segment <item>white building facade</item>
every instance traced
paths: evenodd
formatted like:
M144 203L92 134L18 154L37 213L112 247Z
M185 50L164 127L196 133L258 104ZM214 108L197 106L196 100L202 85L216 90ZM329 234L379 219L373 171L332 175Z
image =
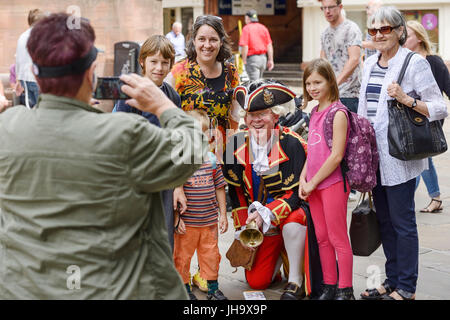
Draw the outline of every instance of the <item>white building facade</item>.
M384 5L390 5L394 6L402 12L407 20L417 20L422 23L429 33L431 41L435 44L435 51L445 60L450 60L450 0L432 0L428 3L423 0L384 0ZM322 31L329 25L320 9L321 2L317 0L297 0L297 6L303 8L303 24L302 28L303 32L302 61L308 61L320 57L320 36ZM342 0L343 6L347 17L359 25L364 35L367 30L367 21L366 10L367 0Z

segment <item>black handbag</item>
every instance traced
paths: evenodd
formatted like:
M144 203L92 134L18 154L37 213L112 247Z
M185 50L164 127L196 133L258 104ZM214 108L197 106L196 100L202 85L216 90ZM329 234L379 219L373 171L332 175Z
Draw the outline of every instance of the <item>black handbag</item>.
M349 234L350 234L350 238L353 254L357 256L369 256L376 250L377 250L381 243L378 221L376 215L371 192L366 193L362 193L357 206L352 212L352 216ZM369 196L365 199L367 194Z
M388 136L389 154L393 157L404 161L411 160L418 160L434 156L442 153L447 150L447 145L444 133L442 127L441 121L434 121L430 122L427 117L407 106L400 103L396 99L388 101L389 122L388 131ZM398 84L400 85L410 60L414 52L409 52L402 67L398 80Z

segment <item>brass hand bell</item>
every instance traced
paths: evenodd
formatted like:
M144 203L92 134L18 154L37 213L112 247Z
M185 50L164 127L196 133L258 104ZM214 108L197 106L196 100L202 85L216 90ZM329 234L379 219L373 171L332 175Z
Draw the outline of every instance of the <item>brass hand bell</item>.
M259 246L263 241L263 234L259 229L256 224L256 220L252 220L247 224L245 229L241 232L239 236L241 243L245 246L255 248Z

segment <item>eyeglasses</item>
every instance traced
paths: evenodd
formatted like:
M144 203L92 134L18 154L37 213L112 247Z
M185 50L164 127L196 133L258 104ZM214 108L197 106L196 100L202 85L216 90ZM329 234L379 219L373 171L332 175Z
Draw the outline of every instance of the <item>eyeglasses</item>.
M370 36L374 36L379 32L384 35L390 34L394 29L400 27L398 26L393 27L391 26L384 26L378 29L376 28L372 28L368 29L368 32Z
M319 8L323 11L328 11L326 10L330 11L340 6L338 5L335 5L331 6L322 6Z

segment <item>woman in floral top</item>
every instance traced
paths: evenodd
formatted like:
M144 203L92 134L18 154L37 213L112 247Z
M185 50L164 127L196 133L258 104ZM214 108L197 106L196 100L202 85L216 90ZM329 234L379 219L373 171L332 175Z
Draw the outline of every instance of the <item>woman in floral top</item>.
M216 156L221 159L226 144L227 136L231 136L238 127L240 105L232 98L234 89L239 85L239 77L236 67L231 63L226 61L232 54L229 38L225 31L221 17L206 15L197 18L194 24L192 36L187 45L187 57L176 64L166 79L175 89L180 96L182 109L186 111L197 109L202 109L207 112L210 122L211 151L215 151ZM174 208L178 207L181 215L187 210L187 201L182 186L174 190ZM201 288L205 288L205 281L198 272L193 278L193 282Z
M226 140L226 129L237 129L239 120L239 105L232 98L233 89L239 84L239 76L236 68L232 63L225 61L232 56L229 39L224 29L221 17L207 15L198 17L193 27L193 35L187 46L187 58L180 61L172 68L167 80L175 89L181 98L182 109L186 111L196 109L202 109L206 111L210 119L212 129L217 129L221 132L216 132L216 147L223 148ZM221 155L221 149L216 152Z

